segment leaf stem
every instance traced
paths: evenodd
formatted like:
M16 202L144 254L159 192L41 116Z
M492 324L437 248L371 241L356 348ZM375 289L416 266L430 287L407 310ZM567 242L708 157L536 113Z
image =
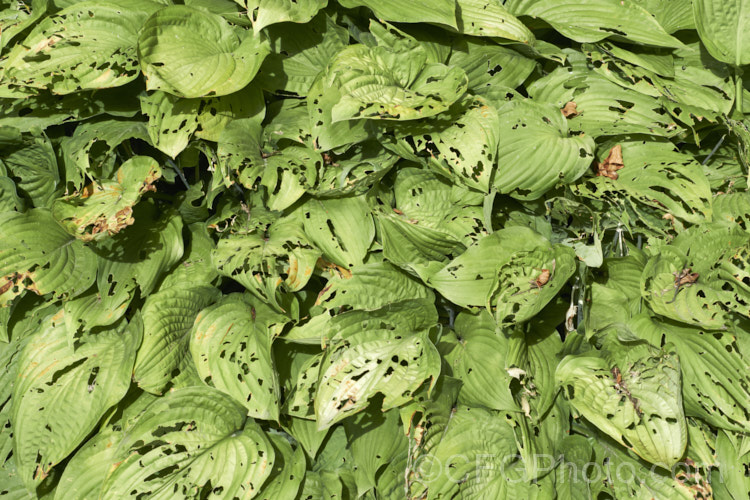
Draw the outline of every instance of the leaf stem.
M743 71L739 66L735 66L735 108L739 113L743 113L743 96L744 90L742 76Z

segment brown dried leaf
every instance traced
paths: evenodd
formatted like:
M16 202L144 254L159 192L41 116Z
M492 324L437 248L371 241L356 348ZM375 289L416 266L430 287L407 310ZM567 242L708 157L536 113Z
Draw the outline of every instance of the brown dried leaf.
M616 145L611 149L607 158L602 162L597 164L597 176L604 176L614 180L618 178L617 171L624 167L622 153L621 145Z
M565 118L571 118L579 115L576 103L572 101L568 101L565 105L561 110L562 113Z

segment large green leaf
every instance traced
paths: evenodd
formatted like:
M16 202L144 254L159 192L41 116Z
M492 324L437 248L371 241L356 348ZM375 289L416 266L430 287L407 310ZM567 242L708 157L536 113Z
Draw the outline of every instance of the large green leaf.
M133 223L133 207L144 193L155 190L154 184L161 176L161 169L153 158L145 156L136 156L123 163L116 173L114 179L87 186L83 191L57 200L52 209L54 215L71 234L84 241L100 239L117 233Z
M613 339L610 333L609 345L614 351L607 357L593 353L566 356L557 367L556 378L573 408L601 430L645 460L658 466L669 469L683 456L687 442L687 430L682 403L680 364L676 353L658 350L647 344L629 346Z
M342 96L332 109L333 122L357 118L396 120L411 120L435 115L449 108L465 92L467 85L467 76L459 67L450 67L440 63L428 62L427 52L416 40L388 25L383 26L373 22L370 28L379 38L376 46L358 44L349 46L337 54L330 64L327 77L329 84L338 87Z
M341 266L348 267L362 263L369 247L375 235L375 229L373 220L364 197L347 197L345 198L319 199L311 199L300 207L304 224L305 233L313 244L322 251L325 258Z
M500 0L457 0L456 10L458 30L463 34L475 36L494 37L500 37L520 42L526 44L532 44L535 40L533 33L519 20L506 9Z
M45 319L40 330L29 341L19 358L19 371L12 399L14 442L14 452L21 477L29 489L46 477L51 468L73 452L92 430L107 410L124 396L129 386L137 347L140 342L142 325L135 319L127 327L123 322L116 327L88 337L75 349L69 346L64 323L59 315Z
M193 387L174 391L155 401L129 426L123 430L123 437L118 446L100 493L100 498L113 499L142 495L154 498L173 498L176 492L186 497L197 496L208 484L211 492L215 487L230 497L253 498L271 473L275 460L274 447L259 426L245 416L245 409L222 392L208 387Z
M471 306L483 306L487 304L488 296L493 289L497 273L515 254L529 252L539 248L549 248L549 242L541 235L530 229L522 227L508 227L483 238L441 269L428 277L427 283L449 300L464 307Z
M578 136L570 134L566 118L554 107L526 100L511 102L499 110L500 131L497 156L498 165L493 183L500 193L509 193L522 199L537 199L548 190L558 184L568 184L582 176L593 160L594 142L592 138L586 135Z
M138 42L138 51L143 71L147 78L147 89L152 90L162 90L183 97L195 97L230 94L243 88L253 79L269 49L262 35L231 26L220 16L188 7L175 5L159 10L147 20L140 32Z
M595 0L569 1L541 0L529 3L522 11L515 10L516 14L539 17L551 25L562 34L578 42L596 42L611 36L623 38L633 42L666 47L681 47L681 42L668 34L656 20L653 15L635 2L621 2L617 0Z
M277 305L277 289L283 285L284 290L295 291L301 289L309 280L321 252L312 245L299 224L292 219L281 219L269 227L266 234L259 229L228 235L220 240L212 254L212 261L218 272L239 282L260 299Z
M417 0L407 5L396 0L341 0L341 5L348 8L363 6L370 8L378 18L388 21L410 23L419 23L430 22L442 24L456 28L456 3L448 0Z
M736 334L728 333L711 333L695 328L691 328L652 319L642 314L633 318L629 323L630 328L640 337L656 345L663 341L673 343L680 358L680 365L683 375L683 398L686 414L696 416L716 427L741 432L746 428L750 419L750 409L748 393L750 386L747 371L750 359L744 345L736 342Z
M253 28L258 31L272 24L284 22L306 23L315 16L320 9L326 7L328 0L301 0L290 2L283 0L247 0L247 8L248 12L255 12L254 17Z
M279 406L280 388L271 351L274 329L263 323L260 308L256 309L251 301L241 297L229 295L219 303L200 311L190 334L190 351L200 377L203 381L225 392L247 408L248 415L258 419L277 420L279 416ZM280 330L283 322L275 329Z
M750 39L746 33L750 23L750 3L745 0L694 0L692 4L696 28L703 44L712 56L721 61L737 66L745 65L750 63Z
M415 392L427 378L431 386L440 373L440 357L428 334L430 325L418 320L411 324L395 314L380 319L372 313L362 314L356 311L339 317L331 326L332 339L320 368L317 391L315 397L315 414L319 429L325 429L346 417L366 408L371 397L378 393L383 394L383 410L402 405L410 400Z
M26 213L8 212L0 214L0 276L3 280L0 290L3 305L27 289L41 295L53 293L59 296L65 295L74 296L83 292L92 284L96 275L96 256L91 250L65 231L63 227L56 222L49 211L44 209L33 209Z
M58 94L66 94L88 89L98 89L123 85L138 77L140 69L136 51L138 33L146 18L160 7L158 3L145 0L98 0L76 4L44 19L31 31L22 44L16 44L5 62L5 77L15 85L43 88L48 88Z
M194 321L200 310L207 306L218 298L218 292L215 288L204 285L196 285L161 290L149 296L142 309L144 328L143 342L139 349L134 369L133 379L143 390L156 394L161 394L175 375L183 359L188 357L189 335Z

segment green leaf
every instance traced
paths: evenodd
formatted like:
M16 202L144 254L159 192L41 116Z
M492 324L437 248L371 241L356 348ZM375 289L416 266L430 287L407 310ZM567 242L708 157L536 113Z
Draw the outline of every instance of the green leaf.
M449 108L465 92L467 85L467 75L459 68L429 62L424 48L414 39L389 25L383 26L373 22L369 29L379 37L378 46L352 45L339 52L331 62L328 70L327 83L339 88L341 97L332 110L332 122L353 119L410 120L433 116Z
M332 324L333 337L321 365L315 401L315 414L319 429L325 429L350 415L357 413L367 407L369 399L377 393L383 394L383 409L387 410L406 403L425 380L429 378L431 387L440 372L440 356L428 336L427 325L400 323L389 325L367 313L364 317L360 314L339 317L344 321L355 320L346 328L338 328L336 323ZM393 315L392 321L397 320L399 316Z
M329 0L299 0L291 3L285 0L247 0L248 12L255 12L255 19L253 23L253 28L258 31L270 25L283 22L306 23L312 19L320 9L325 8Z
M299 145L291 145L265 159L265 169L261 176L261 185L267 186L268 198L266 204L269 209L280 211L288 208L301 198L310 188L316 184L318 171L324 165L320 154L305 146Z
M494 178L494 186L502 193L508 193L521 199L535 199L556 185L571 183L583 175L593 161L594 143L592 138L585 135L577 136L571 134L566 120L556 107L536 103L529 100L511 102L499 110L500 130L497 157L498 168Z
M190 351L200 377L203 381L230 395L238 402L246 407L248 415L258 419L278 420L280 388L271 351L274 331L264 325L252 301L230 294L218 303L202 310L198 315L190 335ZM283 322L278 325L279 330L283 326Z
M363 196L328 199L311 199L299 208L303 220L305 233L313 244L323 252L324 258L346 268L362 263L375 235L374 223L368 206Z
M613 35L634 42L663 47L682 47L681 42L668 34L656 20L653 15L635 2L621 2L617 0L601 0L563 1L542 0L530 3L522 12L515 11L516 15L527 15L541 18L565 36L579 42L597 42Z
M449 61L450 65L459 67L465 71L469 79L468 90L475 94L481 95L487 92L491 92L493 88L502 87L516 88L525 81L532 72L536 64L534 60L526 57L517 51L488 42L476 41L472 39L460 39L454 46Z
M717 333L656 320L642 314L633 318L629 323L630 327L640 337L655 345L662 342L673 343L679 356L683 382L682 392L686 415L694 415L715 427L740 432L747 428L750 417L750 408L748 394L750 387L747 382L750 377L746 374L750 353L745 352L744 345L736 342L736 334L727 332Z
M129 386L136 349L141 339L141 325L136 320L127 326L123 323L116 327L86 338L75 350L69 346L64 321L58 316L44 320L40 330L29 341L20 355L18 376L12 398L12 407L14 427L14 452L23 482L31 489L49 474L51 468L73 452L93 429L109 407L118 402L125 394Z
M267 229L267 235L258 229L230 234L221 239L212 253L212 262L218 272L239 282L257 297L280 308L277 299L277 290L284 284L281 290L296 291L304 287L310 278L315 265L320 255L320 251L312 245L300 226L296 221L287 218L278 220Z
M535 40L533 33L519 20L506 9L500 0L457 0L456 8L458 31L466 35L490 37L499 37L520 42L526 44L532 44Z
M123 163L116 173L113 180L105 180L98 184L91 184L80 193L58 199L53 206L52 212L56 219L73 235L84 242L104 238L119 232L134 222L132 215L134 206L145 192L156 190L153 185L161 176L161 170L155 159L145 156L135 156Z
M76 296L85 291L94 281L96 274L96 256L91 250L65 231L54 219L49 211L44 209L33 209L26 213L10 212L0 213L0 275L4 281L0 287L4 304L27 289L41 295L52 293L58 296Z
M133 216L136 223L111 238L103 240L97 245L98 263L97 285L100 294L110 296L112 301L117 296L120 301L130 300L136 288L140 289L141 298L149 295L155 288L162 275L181 259L184 249L182 234L183 224L181 218L171 212L160 218L152 204L141 203L136 206Z
M428 277L427 283L449 300L463 307L486 305L488 295L493 289L495 276L501 267L511 259L514 254L521 252L529 252L539 248L549 248L549 242L542 236L534 231L524 227L508 227L483 238L441 269Z
M721 61L737 66L750 64L750 38L745 36L747 29L750 25L750 3L745 0L730 0L726 1L708 0L696 0L692 2L695 22L695 26L703 44L711 55Z
M264 88L276 92L280 91L293 92L299 95L307 95L313 83L325 69L332 57L346 46L349 40L348 30L342 26L337 25L329 15L324 13L318 15L307 23L295 26L292 33L287 25L270 26L266 31L271 45L271 52L265 60L255 81Z
M349 8L364 6L372 10L377 18L392 22L415 23L437 23L456 28L456 3L448 0L416 0L408 5L396 0L341 0L340 4L344 7Z
M262 35L231 26L220 16L185 6L174 5L160 10L147 20L140 32L138 42L138 51L143 71L147 78L147 89L160 90L182 97L220 96L230 94L243 88L253 79L269 50L268 45L263 39Z
M511 392L512 378L508 371L507 355L509 349L507 337L500 332L496 332L497 326L492 316L483 309L480 313L473 315L462 311L455 320L455 339L443 340L446 344L439 345L440 351L449 346L451 350L443 354L446 361L450 364L453 376L462 381L459 402L474 407L482 406L489 409L515 411L517 407Z
M122 498L139 494L155 496L172 496L177 490L188 496L196 496L208 484L231 497L253 498L272 471L275 460L275 452L272 444L257 424L246 418L244 408L220 391L206 387L192 387L171 392L150 404L133 424L123 430L123 438L118 447L100 494L104 498Z
M138 77L140 68L136 52L136 44L139 30L148 16L159 8L159 4L146 0L100 0L74 5L42 20L29 34L22 44L16 44L5 62L5 76L12 84L40 88L47 88L58 94L67 94L83 90L122 86Z
M388 263L382 262L356 266L352 268L350 275L341 275L332 277L316 299L316 304L335 310L341 308L363 310L375 310L389 304L396 303L404 300L433 299L433 294L428 288Z
M186 148L191 137L198 127L198 112L201 102L196 99L189 100L180 98L162 91L156 91L149 95L140 96L141 112L149 117L147 128L152 143L157 149L174 158Z
M495 171L493 167L496 159L498 144L501 140L501 136L498 123L498 111L484 99L474 98L457 103L449 110L438 117L413 124L407 123L397 129L397 137L405 141L416 154L426 149L430 151L431 158L430 165L456 181L469 187L486 193L490 190L491 179Z
M182 359L189 355L188 351L191 329L199 311L217 299L219 294L215 288L204 285L184 287L161 290L149 296L143 306L142 313L144 328L143 342L139 349L134 369L133 379L143 390L156 394L162 394L179 368Z
M647 344L630 346L615 340L609 341L614 350L609 359L592 353L575 356L566 356L557 367L556 378L572 407L602 431L645 460L658 466L669 469L683 456L687 442L687 430L682 403L680 380L680 365L676 353L658 350Z
M557 245L551 249L539 249L528 252L520 252L516 254L498 270L495 284L487 299L488 304L496 306L495 317L499 324L516 324L529 320L543 309L561 290L576 269L575 252L569 247ZM545 270L549 272L546 283L540 285L543 276L547 276Z

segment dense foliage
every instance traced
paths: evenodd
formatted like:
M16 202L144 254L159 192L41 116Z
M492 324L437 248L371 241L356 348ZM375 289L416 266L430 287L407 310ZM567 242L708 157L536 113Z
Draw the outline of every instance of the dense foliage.
M750 486L750 230L748 95L741 76L750 56L750 0L164 0L0 0L0 499L228 498L303 499L563 498L746 499Z

